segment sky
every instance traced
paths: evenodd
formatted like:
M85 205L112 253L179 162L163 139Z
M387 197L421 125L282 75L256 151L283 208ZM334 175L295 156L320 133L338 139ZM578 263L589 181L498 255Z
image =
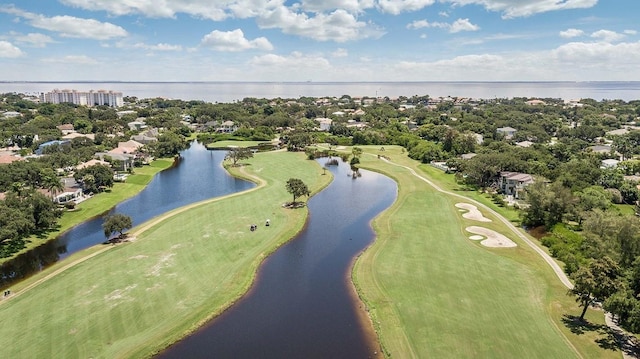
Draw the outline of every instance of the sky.
M640 81L640 0L246 0L13 0L0 0L0 81L275 81L279 82L394 81Z

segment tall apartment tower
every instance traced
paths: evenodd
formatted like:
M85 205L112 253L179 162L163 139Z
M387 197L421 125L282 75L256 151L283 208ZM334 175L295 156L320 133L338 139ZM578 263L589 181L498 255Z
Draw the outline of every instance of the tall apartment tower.
M124 105L122 92L118 92L102 90L95 91L91 90L87 92L65 89L61 90L55 89L53 91L41 94L41 102L52 103L56 104L63 103L72 103L76 105L81 105L91 107L100 106L120 107Z

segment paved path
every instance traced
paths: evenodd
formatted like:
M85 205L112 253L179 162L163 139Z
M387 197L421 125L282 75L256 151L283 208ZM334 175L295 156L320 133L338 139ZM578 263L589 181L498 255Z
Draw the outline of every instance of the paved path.
M258 177L250 174L245 171L243 167L239 167L239 171L249 178L253 179L256 186L247 190L205 200L193 203L170 211L156 217L132 229L128 234L127 241L111 245L105 245L99 250L83 257L79 258L48 274L44 277L35 281L22 289L11 293L11 295L5 297L0 301L0 305L8 300L15 298L23 294L48 280L73 267L85 261L103 253L114 247L127 242L135 241L136 237L161 222L175 215L196 207L209 203L219 201L224 199L241 195L254 191L266 185L265 181Z
M554 261L552 257L533 242L507 219L483 203L459 194L445 190L441 188L433 182L417 173L413 168L395 163L383 157L379 157L384 161L390 164L404 168L411 172L416 177L427 183L439 192L469 201L482 208L492 214L507 226L510 230L535 251L548 263L558 278L568 289L572 289L573 285L561 267ZM605 312L605 322L619 342L624 359L630 359L639 358L639 345L633 336L626 333L615 323L610 313Z

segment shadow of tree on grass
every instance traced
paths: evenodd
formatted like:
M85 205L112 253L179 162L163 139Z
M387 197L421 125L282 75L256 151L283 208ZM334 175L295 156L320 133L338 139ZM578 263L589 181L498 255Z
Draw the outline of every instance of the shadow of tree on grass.
M565 314L562 319L563 324L570 329L573 334L582 335L588 332L593 332L598 334L600 336L594 341L603 349L615 351L620 350L620 341L610 329L610 328L603 324L595 324L585 320L580 320L577 316Z

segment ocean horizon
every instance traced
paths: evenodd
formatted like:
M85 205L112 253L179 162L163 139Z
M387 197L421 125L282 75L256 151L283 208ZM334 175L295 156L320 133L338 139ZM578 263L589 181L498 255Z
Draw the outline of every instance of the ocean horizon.
M566 100L573 99L616 100L631 101L640 99L640 81L408 81L326 82L310 80L303 82L199 81L123 81L119 80L99 81L87 81L0 81L0 93L10 93L37 94L58 89L67 89L83 91L96 90L108 90L122 92L124 96L134 96L140 98L163 98L187 100L200 100L208 102L234 102L250 97L265 98L336 97L347 95L354 97L383 97L396 98L400 96L461 97L486 99L523 97L530 98L558 98Z

